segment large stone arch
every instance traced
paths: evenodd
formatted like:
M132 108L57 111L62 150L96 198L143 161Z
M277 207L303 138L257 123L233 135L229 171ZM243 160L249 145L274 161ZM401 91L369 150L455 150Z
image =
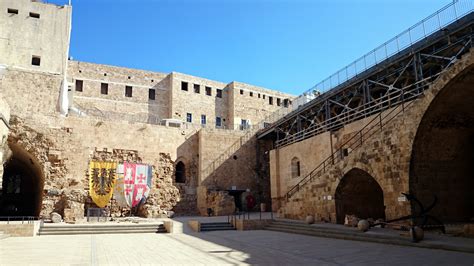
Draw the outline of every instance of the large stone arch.
M336 223L343 223L345 215L354 215L360 218L372 218L376 219L385 217L384 193L381 187L374 177L367 172L359 168L353 168L345 174L339 182L335 191Z
M425 110L420 120L412 146L409 174L409 183L410 191L426 206L433 202L435 195L438 199L438 203L430 213L445 222L465 222L474 217L474 109L472 105L474 101L474 67L470 59L464 64L452 75L450 80L445 82L444 86L432 92L425 101Z

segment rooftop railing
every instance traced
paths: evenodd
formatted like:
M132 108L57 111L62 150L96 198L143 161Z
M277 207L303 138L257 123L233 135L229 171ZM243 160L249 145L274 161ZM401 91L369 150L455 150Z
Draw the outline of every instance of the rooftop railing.
M417 42L440 30L455 21L470 13L473 9L473 0L454 0L453 2L445 6L439 10L376 48L354 61L348 65L317 84L300 95L305 95L312 94L316 91L323 93L328 91L346 82L372 67L394 55L408 48Z

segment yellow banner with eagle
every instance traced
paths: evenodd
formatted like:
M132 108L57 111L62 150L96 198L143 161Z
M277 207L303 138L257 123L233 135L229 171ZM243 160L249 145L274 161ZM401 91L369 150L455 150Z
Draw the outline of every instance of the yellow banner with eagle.
M100 208L105 207L109 202L113 194L113 190L116 180L116 176L117 162L105 162L91 161L89 165L89 193L92 199L96 205Z

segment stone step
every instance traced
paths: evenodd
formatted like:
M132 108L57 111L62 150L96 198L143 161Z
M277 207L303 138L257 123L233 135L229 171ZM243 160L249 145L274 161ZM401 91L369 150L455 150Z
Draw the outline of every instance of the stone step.
M167 232L163 224L148 224L144 225L52 225L42 226L39 230L38 235L66 235L89 234L116 234L139 233L165 233Z
M52 235L69 235L96 234L128 234L147 233L166 233L166 230L125 230L115 231L117 230L109 231L98 231L78 230L72 230L70 231L51 231L43 232L41 231L37 234L41 236Z
M203 231L214 231L231 230L235 230L235 229L232 225L232 224L225 222L217 222L213 223L201 223L201 227L200 230Z

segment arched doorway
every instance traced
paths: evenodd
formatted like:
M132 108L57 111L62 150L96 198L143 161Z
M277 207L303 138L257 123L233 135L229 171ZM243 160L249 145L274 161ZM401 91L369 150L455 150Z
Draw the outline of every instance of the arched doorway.
M185 164L181 161L179 161L176 165L175 178L175 182L178 183L184 183L186 182L186 178L185 174L186 174Z
M44 182L43 175L38 163L23 149L15 145L10 145L13 155L7 162L5 165L4 174L2 182L2 188L0 196L0 216L39 216L42 205L42 194Z
M336 215L337 223L343 224L344 222L345 215L354 215L360 218L372 218L376 219L380 218L385 219L385 211L383 195L383 191L375 179L366 172L360 169L354 168L344 175L337 188L335 193Z
M413 145L410 166L410 178L409 182L410 192L420 200L424 206L430 205L436 196L438 200L434 208L430 211L431 215L446 223L459 222L467 222L474 218L474 87L474 69L471 68L462 72L444 87L433 100L421 120Z

